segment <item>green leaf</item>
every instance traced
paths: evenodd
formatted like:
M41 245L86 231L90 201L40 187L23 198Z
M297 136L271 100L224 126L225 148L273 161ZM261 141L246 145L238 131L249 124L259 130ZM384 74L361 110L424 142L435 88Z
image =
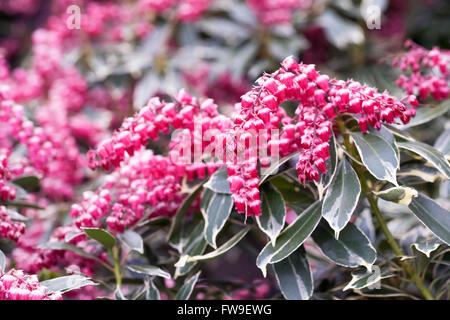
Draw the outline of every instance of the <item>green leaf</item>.
M198 272L193 276L185 281L185 282L178 292L175 297L175 300L188 300L190 297L194 289L195 285L197 282L201 272Z
M445 155L449 155L450 153L450 128L449 128L442 133L435 142L434 147L436 149Z
M71 275L69 276L64 276L44 281L43 280L40 284L45 287L49 290L53 292L59 292L64 293L90 285L98 285L89 278L83 275Z
M361 289L369 287L369 289L373 287L378 287L378 285L383 278L380 273L378 268L377 268L372 272L368 272L365 270L363 270L352 272L352 278L351 280L343 290L345 291L351 289Z
M203 235L204 227L204 221L201 221L194 229L190 235L185 245L182 250L182 255L187 256L195 256L203 254L207 246L206 240ZM175 279L179 277L188 273L195 266L196 262L188 262L184 266L176 268L174 277Z
M329 151L330 155L326 162L327 172L320 175L319 181L315 183L317 187L319 195L319 199L322 199L325 189L327 189L331 183L335 175L337 170L338 160L337 148L335 138L333 133L330 138L329 145Z
M228 175L227 167L223 166L218 170L217 170L205 184L205 188L208 188L217 193L231 194L229 182L227 181Z
M144 248L143 241L141 235L134 231L129 229L130 230L126 230L123 234L119 234L118 237L125 245L128 249L135 251L141 254L145 253L144 252Z
M312 274L306 255L304 248L302 246L289 256L281 261L274 264L274 269L277 281L284 297L288 300L307 300L312 296L314 287Z
M416 249L424 254L429 258L430 258L430 254L439 247L442 243L443 242L436 238L433 238L433 239L421 241L416 243L414 243L410 246L417 248Z
M433 232L437 237L443 241L448 245L450 245L450 212L446 210L433 200L423 194L419 193L418 197L414 198L409 206L409 207L419 220Z
M264 247L258 256L256 263L266 277L267 269L267 264L272 264L280 261L287 257L299 247L310 235L316 227L320 220L321 216L321 207L322 203L319 201L310 206L293 221L278 237L274 247L270 242Z
M179 261L174 265L177 267L182 267L186 265L186 263L193 262L208 260L215 258L225 253L231 249L247 234L251 227L248 226L236 234L230 239L223 244L215 250L212 251L204 255L191 256L185 255L181 256Z
M65 235L64 240L65 242L69 242L73 239L81 235L83 235L86 233L82 232L70 232Z
M170 274L167 272L158 267L149 265L144 266L138 265L132 265L127 267L130 271L151 276L157 276L169 279L171 278Z
M0 250L0 272L5 272L6 264L6 257L4 253Z
M347 267L352 267L365 266L369 271L376 259L376 250L374 249L366 235L351 222L348 223L345 228L341 231L339 239L335 239L333 230L328 225L325 221L321 221L315 230L312 234L312 238L324 254L326 256L335 263Z
M435 166L447 179L450 179L450 167L449 163L445 157L441 152L427 144L416 141L417 142L397 142L398 147L404 149L408 150L415 153L419 155Z
M417 197L418 193L415 189L409 187L399 186L400 187L396 187L388 188L388 189L377 192L373 192L376 196L384 200L389 201L396 203L401 204L408 206L411 202L413 197Z
M328 222L335 231L337 239L339 237L339 233L348 223L357 205L361 191L360 183L358 177L349 162L344 159L344 160L340 162L337 172L325 196L322 208L322 215Z
M12 180L12 183L19 186L25 190L30 192L39 190L40 186L38 177L31 175L27 175L29 176L23 176Z
M47 242L49 243L42 244L38 246L38 248L43 249L59 250L63 250L70 251L76 253L81 256L92 259L100 263L104 263L104 262L95 256L86 252L82 249L71 244L62 242Z
M388 124L385 124L381 127L385 127L388 130L394 135L402 139L409 141L415 141L415 138L409 133L398 128Z
M103 229L99 228L82 228L83 231L91 238L95 240L104 246L108 250L112 248L116 243L116 239L107 231Z
M146 291L146 300L160 300L160 293L158 289L154 283L153 280L150 279L148 282L148 287Z
M183 226L184 218L187 212L196 198L197 198L201 191L204 183L200 183L195 189L183 202L173 218L171 226L167 236L167 241L175 247L179 247L180 243Z
M445 180L444 175L439 172L435 167L426 166L422 163L409 163L401 166L400 170L397 172L397 176L400 182L406 185L422 183L428 182L433 183L440 179Z
M35 204L29 203L22 201L8 201L4 204L7 206L12 206L18 208L28 208L32 209L43 210L44 208L40 206Z
M227 194L219 193L214 192L207 188L206 188L203 194L201 202L201 211L205 221L204 232L205 238L210 245L214 248L217 248L216 242L216 238L218 234L222 229L231 213L234 204L231 195Z
M355 143L364 164L370 173L376 178L380 180L385 180L397 185L396 176L396 172L399 165L399 161L397 152L388 141L381 137L370 133L363 134L358 132L353 132L351 135Z
M416 114L414 118L412 118L408 124L399 126L401 128L408 128L422 124L430 121L444 114L450 110L450 100L447 99L435 107L427 107L417 108Z
M281 159L279 159L276 163L272 164L269 168L263 170L265 171L261 174L259 185L261 185L271 176L277 174L281 166L286 163L290 160L297 156L299 152L297 151L286 156Z
M270 239L274 246L276 242L276 239L284 226L286 215L285 203L279 191L269 183L265 183L260 189L262 197L261 211L261 215L256 217L256 220L259 227Z

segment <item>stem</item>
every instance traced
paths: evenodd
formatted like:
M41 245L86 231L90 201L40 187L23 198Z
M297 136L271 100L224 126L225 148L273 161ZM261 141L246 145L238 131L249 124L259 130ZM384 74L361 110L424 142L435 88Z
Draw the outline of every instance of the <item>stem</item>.
M114 273L117 287L120 289L122 284L121 264L120 262L119 251L117 247L113 247L111 253L114 264Z
M370 189L368 181L365 175L365 170L361 165L356 162L352 161L352 165L356 172L361 183L362 190L365 194L369 202L372 212L375 216L389 244L392 248L397 257L406 256L388 228L383 216L378 206L376 198ZM422 278L417 274L415 269L410 264L408 261L400 261L402 267L406 274L408 274L421 292L425 299L430 300L434 300L434 298L427 287L425 285ZM337 119L338 125L342 135L344 136L344 143L345 147L352 156L357 159L359 158L358 154L354 147L351 143L345 126L341 119Z

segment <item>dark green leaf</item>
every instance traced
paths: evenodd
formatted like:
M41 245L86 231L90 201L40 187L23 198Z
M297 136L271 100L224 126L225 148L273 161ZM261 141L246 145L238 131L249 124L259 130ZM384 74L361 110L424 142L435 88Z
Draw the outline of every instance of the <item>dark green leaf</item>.
M286 215L285 203L280 193L270 183L266 183L261 186L260 190L262 198L261 211L261 215L255 218L260 228L270 239L273 245L275 245L276 239L284 226Z
M199 272L193 276L185 281L185 282L178 292L175 297L175 300L188 300L190 297L194 289L195 285L197 282L201 272Z
M414 198L409 206L409 207L420 221L432 231L437 237L443 241L448 245L450 245L450 212L446 210L433 200L423 194L419 193L418 197Z
M217 170L205 184L205 187L208 188L217 193L231 194L229 182L227 181L228 175L227 167L223 166L218 170Z
M387 140L381 137L370 133L363 134L358 132L353 132L351 135L355 143L364 164L370 173L376 178L380 180L385 180L397 185L396 176L396 172L399 165L398 153Z
M145 253L144 252L143 240L140 234L132 230L126 230L124 233L119 235L118 237L125 245L127 247L131 250L133 250L141 254Z
M349 222L345 228L341 231L339 239L335 239L333 230L329 227L325 221L321 221L313 233L311 234L314 241L328 258L337 264L348 267L353 267L364 266L369 269L372 266L376 259L376 251L371 244L369 240L364 233L359 230L355 225Z
M203 194L201 204L201 211L205 221L204 234L207 241L213 248L217 248L216 242L216 238L218 234L222 229L231 213L234 204L230 194L218 193L206 188Z
M130 271L151 276L157 276L169 279L171 278L170 274L162 269L155 266L148 265L144 266L138 265L132 265L127 267Z
M274 264L275 275L283 296L288 300L307 300L312 296L314 287L312 274L306 255L307 254L302 246L286 258Z
M424 158L436 167L440 172L444 174L447 179L450 179L450 166L448 161L442 153L436 149L427 144L416 141L414 142L398 142L397 144L399 148L405 149L415 153L419 155Z
M39 190L40 186L39 182L39 178L35 176L30 175L28 176L23 176L12 180L12 183L19 186L25 190L31 192Z
M267 244L260 253L257 258L256 264L262 271L264 276L266 276L266 272L267 264L272 264L280 261L287 257L299 247L309 237L316 227L320 220L321 216L321 207L322 203L318 201L310 206L293 221L278 237L275 246L270 243Z
M103 229L97 228L82 228L82 229L88 236L89 237L95 240L104 246L108 250L112 248L116 243L116 239L107 231Z
M335 176L325 196L322 208L322 215L328 222L335 231L337 237L339 236L339 232L344 228L349 221L358 203L361 190L360 182L356 173L353 169L349 162L344 159L339 165Z

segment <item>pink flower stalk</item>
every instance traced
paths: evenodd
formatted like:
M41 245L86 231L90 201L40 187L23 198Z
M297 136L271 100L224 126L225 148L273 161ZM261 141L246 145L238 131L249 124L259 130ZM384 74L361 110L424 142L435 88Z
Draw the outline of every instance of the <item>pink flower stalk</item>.
M405 90L408 94L418 96L420 100L424 101L430 94L435 100L440 101L448 98L449 94L450 68L449 70L450 60L450 51L446 50L441 50L435 46L432 50L428 50L408 40L404 46L410 51L398 57L393 62L394 66L400 68L402 72L410 71L409 75L402 74L397 80L397 84Z
M45 287L41 286L36 275L27 275L21 270L12 269L6 273L2 270L0 270L0 300L62 300L62 295L58 292L49 292Z
M282 62L282 67L272 74L264 75L257 80L257 87L242 96L239 113L235 120L234 130L247 139L255 136L262 130L281 129L280 139L274 140L270 134L265 137L268 141L265 154L271 155L272 146L277 145L281 157L301 150L296 168L299 180L304 184L308 181L318 181L321 173L327 172L325 162L329 157L329 140L336 115L345 113L357 115L361 131L366 133L368 125L380 130L381 122L392 123L399 118L403 123L407 123L411 117L415 115L415 108L407 109L406 102L417 107L417 101L413 95L400 101L386 93L380 93L376 90L352 80L346 81L330 79L325 75L321 75L316 70L314 65L300 64L290 56ZM258 157L261 150L260 144L254 144L245 151L245 158L243 162L227 163L230 186L236 208L238 212L250 215L261 215L260 206L258 168L258 160L262 167L270 166L270 159ZM293 118L288 117L279 105L288 100L300 101ZM238 152L236 144L233 149Z

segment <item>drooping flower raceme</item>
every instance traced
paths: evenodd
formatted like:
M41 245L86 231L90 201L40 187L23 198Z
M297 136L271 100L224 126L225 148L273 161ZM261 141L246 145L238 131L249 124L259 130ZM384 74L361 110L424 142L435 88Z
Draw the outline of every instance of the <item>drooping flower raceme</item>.
M44 287L40 285L37 275L26 275L23 271L13 269L5 273L0 269L0 300L62 300L61 294L57 292L50 292Z
M281 157L301 150L296 168L299 180L303 183L307 181L318 181L320 172L325 173L327 169L325 163L329 156L329 140L336 116L345 113L356 115L362 132L366 132L369 125L379 130L382 122L394 123L397 118L406 124L415 113L415 108L408 109L406 105L418 106L414 95L399 100L386 93L380 93L376 90L352 80L346 81L331 79L325 75L320 75L313 65L298 64L291 56L284 60L280 69L271 74L264 75L257 80L257 86L242 97L239 113L235 118L233 131L240 133L245 142L244 158L234 163L227 163L230 185L236 207L239 212L258 216L261 212L258 185L258 161L262 167L267 167L272 162L266 156L273 156L274 149ZM300 101L293 118L288 117L279 105L288 100ZM272 139L271 130L280 128L279 139ZM234 151L239 153L238 144L233 144ZM267 140L266 144L259 143L261 139ZM256 143L248 143L252 139L256 139ZM265 157L260 156L262 150Z

